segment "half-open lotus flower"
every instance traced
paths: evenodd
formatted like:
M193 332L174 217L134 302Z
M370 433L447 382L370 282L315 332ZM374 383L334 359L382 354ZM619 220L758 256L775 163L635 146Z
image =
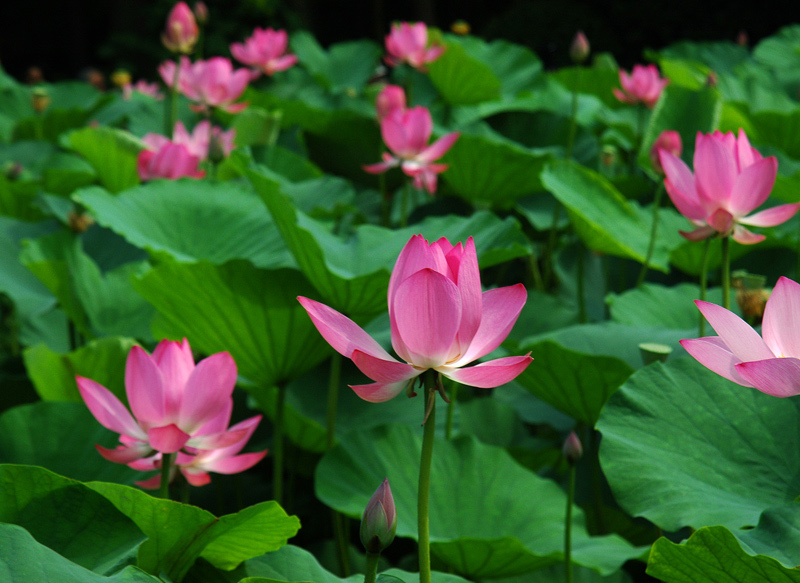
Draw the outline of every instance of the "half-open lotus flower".
M658 153L665 175L665 189L679 212L699 227L691 232L681 234L688 239L696 241L717 235L729 236L741 244L753 244L764 240L764 235L752 233L742 225L765 227L781 224L793 216L800 207L800 203L781 205L750 214L767 200L774 184L777 172L777 159L772 156L765 158L750 144L744 131L740 129L737 139L731 131L724 134L718 131L711 134L697 133L693 165L694 174L680 158L663 149Z
M171 88L177 76L177 90L195 103L190 106L193 111L205 113L212 106L231 113L239 112L247 107L247 103L233 103L245 90L251 78L250 70L246 69L234 69L230 59L219 57L213 57L207 60L201 60L191 63L187 58L182 56L178 65L171 61L166 61L159 66L159 73L167 86Z
M699 362L716 373L734 382L777 397L787 397L800 394L800 284L781 276L766 304L762 324L763 338L737 315L717 305L697 300L695 303L719 336L682 340L681 345Z
M394 24L391 29L390 34L385 37L385 44L388 55L384 58L389 65L394 66L404 62L417 69L424 70L424 65L439 58L446 49L443 45L428 46L428 33L427 26L423 22L412 23L404 22Z
M277 72L284 71L297 63L297 56L286 52L288 45L288 36L285 30L275 30L271 28L264 29L256 28L252 36L246 39L244 43L234 43L230 45L231 54L240 62L253 68L256 72L256 78L261 72L269 76Z
M476 251L472 237L454 246L445 238L429 244L421 235L414 235L400 254L391 275L388 290L388 302L393 348L402 361L396 360L352 320L327 306L304 297L298 298L322 336L339 353L352 360L361 371L375 383L350 387L365 401L380 402L393 398L425 371L431 369L462 384L484 388L497 387L517 377L533 361L529 355L499 358L471 367L466 366L496 349L510 332L527 298L527 292L522 284L482 292Z
M205 176L205 172L198 169L200 157L193 154L186 145L173 142L163 136L152 134L147 140L143 140L148 147L140 152L137 158L137 171L141 180L146 181L162 178L171 179L177 179L182 177L201 178Z
M653 108L669 81L661 77L655 64L651 64L646 66L638 64L633 67L630 75L624 70L619 71L620 83L623 89L616 88L612 90L616 98L625 103L643 103L649 108Z
M127 358L125 376L126 395L133 414L107 389L93 380L78 376L76 380L81 396L89 409L101 425L119 434L121 445L114 450L96 446L102 456L113 462L124 463L151 456L157 452L174 453L186 447L209 450L235 445L247 435L247 429L227 430L237 372L235 363L228 352L217 353L195 364L188 341L180 342L162 340L151 355L138 346L132 348Z

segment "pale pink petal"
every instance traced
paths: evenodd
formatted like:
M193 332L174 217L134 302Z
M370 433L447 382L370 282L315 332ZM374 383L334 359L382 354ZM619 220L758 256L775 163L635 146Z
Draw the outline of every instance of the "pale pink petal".
M432 62L436 60L445 52L446 48L444 45L437 45L429 48L424 52L423 62L428 63Z
M398 286L411 275L425 268L432 269L442 274L447 275L449 267L444 253L440 244L429 245L422 235L418 234L411 237L399 254L392 271L389 282L387 299L391 316L394 300L394 296Z
M291 54L276 58L271 61L268 74L272 74L276 72L284 71L293 66L297 63L298 59L296 55Z
M795 215L800 207L800 203L787 204L769 208L749 216L737 219L737 222L751 226L766 227L776 226L785 222Z
M384 383L394 383L408 380L420 375L421 371L408 364L399 362L395 360L386 360L372 356L363 352L357 350L353 352L352 359L361 372L374 381Z
M180 404L178 423L182 429L192 434L217 415L219 411L225 407L231 396L236 383L237 373L236 363L228 352L222 352L211 355L198 363L186 383L183 398Z
M165 397L165 414L170 418L176 417L181 399L183 395L185 385L195 366L193 355L186 339L181 342L175 342L167 340L161 341L154 351L152 357L162 374Z
M368 165L363 165L362 168L365 171L372 174L379 174L385 172L390 169L397 166L399 162L396 158L392 158L391 161L387 161L379 163Z
M248 431L244 429L235 430L232 429L218 433L192 437L186 441L186 446L202 450L212 450L237 446L241 443L241 449L249 436Z
M462 384L483 388L491 388L499 386L512 380L522 373L533 360L529 355L507 357L496 359L471 367L448 370L440 369L443 375Z
M233 399L226 401L226 403L213 418L206 422L203 426L193 433L193 436L202 436L222 432L228 429L233 408Z
M160 426L165 424L166 418L165 398L162 375L152 357L139 346L134 346L129 353L126 361L125 382L128 401L134 416L144 430L152 426Z
M238 435L241 431L244 435L234 442L232 438L229 440L233 442L229 445L220 445L210 452L203 452L211 455L206 456L214 459L231 456L239 453L247 443L250 438L256 429L262 418L260 414L231 426L227 431ZM205 449L207 448L196 446L200 449Z
M403 122L403 116L401 112L396 112L385 117L381 122L381 132L385 145L395 154L401 157L405 157L409 152L408 140Z
M704 226L689 232L683 231L679 231L679 234L685 238L691 241L695 241L695 242L704 240L717 234L717 231L712 227L708 226Z
M523 284L514 285L485 291L482 295L482 316L479 328L475 335L466 352L461 358L451 364L456 367L461 367L495 350L506 338L513 327L527 299L527 292Z
M762 325L763 340L776 356L800 357L800 284L782 276L775 286L765 307Z
M766 238L764 235L752 233L747 229L736 223L731 237L738 243L747 245L759 243Z
M457 286L445 276L431 269L424 269L415 273L402 281L395 292L393 316L399 335L412 359L410 362L421 369L431 368L442 365L446 362L460 324L462 311L460 295Z
M407 110L402 116L403 117L407 149L416 156L422 153L426 148L432 132L433 127L431 115L427 108L421 106L417 106Z
M736 178L731 195L729 210L735 215L745 215L765 202L773 188L777 172L778 163L776 157L768 157L754 163L743 170Z
M116 463L128 464L134 461L151 455L153 448L146 443L140 442L139 444L131 446L120 446L114 449L105 448L99 445L95 446L100 455L109 461Z
M449 356L452 358L464 353L478 330L481 322L483 309L480 274L475 246L473 238L469 237L463 247L459 243L446 257L451 269L455 275L455 282L460 293L462 309L461 323L456 337L457 353ZM459 258L456 263L455 258Z
M76 382L80 393L89 410L101 425L114 432L144 440L147 436L131 415L128 410L113 393L95 381L76 375Z
M775 358L758 361L751 361L738 364L736 368L740 375L760 391L769 395L777 397L790 397L800 394L800 360L796 358Z
M696 305L703 315L732 353L741 361L750 361L774 358L774 354L769 349L757 332L738 316L732 312L718 305L699 300L695 300Z
M624 103L633 103L636 101L630 97L625 93L618 88L613 88L612 91L615 97L620 101Z
M375 357L387 360L393 359L376 341L359 326L351 320L337 311L325 305L299 295L298 300L305 309L317 329L326 341L338 352L347 358L351 358L354 351L359 350Z
M200 471L194 471L190 469L186 468L181 468L181 472L184 476L189 484L193 486L198 487L206 485L210 483L211 479L208 473Z
M660 150L659 157L666 176L665 187L670 198L680 213L688 218L697 220L704 219L707 213L701 203L696 191L694 176L683 161L668 151Z
M686 339L679 341L684 349L702 365L719 375L738 384L745 386L752 386L736 370L735 365L741 363L740 359L736 358L722 340L718 337L706 337L694 339Z
M417 156L417 159L424 162L431 162L439 159L451 148L460 135L460 132L453 132L442 137L426 148Z
M375 383L364 385L350 385L350 387L362 399L369 402L385 402L397 396L407 385L410 381L402 381L394 383Z
M180 450L187 442L190 437L190 435L183 431L175 424L172 424L160 427L153 427L148 430L147 434L148 440L152 448L163 453L174 453Z
M235 474L247 470L263 459L269 451L265 450L260 452L247 453L234 456L221 458L202 463L203 469L221 474Z
M711 136L705 136L699 143L694 156L694 169L697 191L701 198L705 197L708 202L721 206L726 206L730 200L737 174L737 165L731 150L725 146L723 142Z
M752 147L743 129L739 129L738 137L735 141L735 146L734 150L736 154L737 161L740 172L749 166L762 159L761 154Z

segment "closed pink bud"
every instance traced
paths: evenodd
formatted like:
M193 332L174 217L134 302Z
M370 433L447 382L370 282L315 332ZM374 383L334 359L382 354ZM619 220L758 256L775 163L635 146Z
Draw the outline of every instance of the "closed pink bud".
M379 553L389 546L395 537L397 522L396 510L388 479L385 479L370 499L363 514L360 531L361 541L368 553Z
M180 2L173 7L168 16L165 30L162 36L162 41L166 48L172 52L187 54L191 53L199 37L199 29L193 12L185 2Z
M650 151L650 157L653 168L659 175L664 175L664 171L661 164L659 151L663 150L670 153L676 157L680 157L682 152L682 141L679 133L673 130L665 130L659 136L653 145Z
M581 459L583 452L582 445L576 433L572 431L567 438L564 443L562 451L565 458L570 465L574 465Z
M201 24L207 23L209 15L208 9L206 3L199 1L195 2L193 10L196 20Z
M404 111L406 107L406 98L404 88L394 85L386 85L379 94L376 99L376 109L379 121L396 111Z
M572 61L577 64L583 63L588 57L590 53L590 47L588 39L582 31L578 31L575 36L571 44L569 52Z

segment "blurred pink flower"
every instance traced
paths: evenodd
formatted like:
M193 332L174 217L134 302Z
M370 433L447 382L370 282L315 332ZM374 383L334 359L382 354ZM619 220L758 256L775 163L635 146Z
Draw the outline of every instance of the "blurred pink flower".
M767 200L772 189L777 173L777 159L773 157L764 158L756 149L751 147L744 131L740 129L738 139L731 133L697 134L694 156L694 175L680 158L665 150L660 151L660 160L666 176L665 183L666 190L679 212L699 227L690 233L680 232L685 238L695 241L702 240L715 235L730 236L740 244L753 244L762 241L766 237L751 232L741 225L766 227L778 225L792 217L800 207L800 203L775 206L752 215L748 215Z
M192 111L205 112L212 106L231 113L236 113L247 107L247 103L233 103L245 90L250 80L250 72L246 69L234 69L230 59L219 57L213 57L205 61L201 60L192 63L185 57L181 57L178 73L178 91L191 100L197 102L191 106ZM165 61L159 67L159 73L168 87L172 87L176 74L176 64L171 61Z
M186 54L191 53L199 37L199 29L193 13L187 4L181 1L176 4L169 13L164 33L162 35L162 41L165 47L172 52Z
M157 452L174 453L186 447L201 449L217 449L235 445L245 437L246 430L226 430L227 423L232 405L232 392L236 382L237 368L228 352L217 353L195 364L188 341L184 338L183 342L161 341L151 356L139 346L132 347L127 359L125 375L126 394L133 414L106 388L90 379L78 376L76 380L81 396L89 409L101 425L119 434L122 445L112 450L96 446L101 455L110 461L126 464L152 455Z
M163 100L164 96L161 92L157 83L150 83L145 80L140 80L133 84L129 83L123 86L122 91L123 100L129 100L134 92L149 96L157 100Z
M377 96L376 101L376 112L379 120L382 120L396 111L404 112L406 108L406 98L404 89L396 85L386 85Z
M419 189L423 188L432 195L437 189L437 175L447 169L447 165L433 163L448 151L459 136L458 132L447 134L428 146L433 127L430 112L421 105L405 110L397 110L381 120L381 130L384 142L393 154L383 153L384 162L364 166L364 171L377 174L399 165L404 173L413 178L414 186Z
M428 33L427 26L423 22L412 23L404 22L393 24L389 35L385 36L385 44L388 55L384 58L389 65L394 66L404 62L417 69L424 70L424 65L439 58L445 50L445 46L439 45L428 47Z
M664 176L664 171L661 164L659 152L663 150L670 153L676 157L680 158L682 151L682 140L680 135L677 131L671 130L663 130L651 148L650 153L650 159L654 170L660 175Z
M778 397L788 397L800 394L800 284L781 276L766 304L762 324L763 338L737 315L717 305L698 300L694 302L719 336L682 340L681 345L700 363L721 376L741 385L755 388L764 393Z
M231 54L240 62L257 70L256 77L260 72L270 76L277 72L284 71L297 63L297 56L293 54L287 54L288 38L286 31L279 30L255 28L252 36L246 39L244 43L234 43L230 45Z
M646 66L637 64L633 68L631 75L623 70L619 71L620 82L623 89L614 88L612 93L621 101L627 103L644 103L647 107L652 109L669 81L661 77L655 64L651 64Z
M351 387L362 399L373 402L388 401L407 387L411 388L416 378L430 368L462 384L483 388L497 387L517 377L532 361L529 355L500 358L467 368L462 367L495 350L510 332L526 300L527 294L522 284L482 292L476 251L472 237L454 246L444 237L431 244L420 235L414 235L400 253L391 275L388 290L388 301L392 343L395 351L404 362L397 361L352 320L323 304L304 297L298 298L319 331L337 352L352 360L361 371L375 382Z
M227 157L234 148L235 129L224 131L216 126L212 126L210 121L204 120L195 125L191 135L181 121L176 122L173 134L172 143L185 146L191 155L195 156L202 160L208 159L211 141L216 140L224 157ZM151 133L144 136L141 140L152 150L158 150L164 145L171 141L163 135Z
M183 177L201 178L205 176L205 172L198 169L200 158L190 152L187 146L175 143L162 136L152 137L147 144L148 148L140 152L137 159L137 170L141 180L146 181L160 178L177 179Z

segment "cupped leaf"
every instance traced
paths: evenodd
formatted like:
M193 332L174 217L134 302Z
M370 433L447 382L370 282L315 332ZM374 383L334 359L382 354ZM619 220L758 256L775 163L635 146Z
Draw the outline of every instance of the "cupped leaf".
M582 353L567 349L552 341L545 341L524 345L523 349L534 357L534 362L521 374L516 378L516 382L538 397L577 420L594 427L603 407L609 398L628 378L634 372L630 366L617 358Z
M70 561L60 554L36 541L24 528L10 524L0 524L0 547L4 551L0 556L0 572L7 583L51 583L55 581L62 583L160 583L160 579L145 573L136 567L130 566L108 577L90 571Z
M74 131L68 135L67 140L70 147L84 157L96 171L102 186L115 193L139 184L139 179L136 163L138 154L144 147L142 143L130 134L121 130L107 127L88 127Z
M563 560L563 524L566 495L555 483L541 478L517 465L504 450L479 443L474 438L461 437L448 441L436 441L432 472L430 502L431 548L434 555L457 572L470 577L495 577L510 576L545 567ZM360 516L375 486L388 476L391 483L398 515L397 535L403 537L416 538L417 471L422 439L406 426L390 425L368 431L350 433L342 437L338 446L328 452L317 467L315 485L317 496L325 503L350 516ZM586 533L582 511L574 508L573 562L607 574L613 572L627 559L641 555L642 551L615 536L591 537Z
M800 402L796 399L776 399L751 388L742 387L717 375L690 358L681 358L663 365L658 363L636 372L608 402L597 425L603 436L600 452L601 464L619 503L629 514L646 517L664 530L675 531L685 526L723 525L732 528L755 525L763 510L794 500L800 490L800 477L796 470L800 461L800 448L795 446L800 430Z
M154 253L166 253L181 262L209 261L218 265L233 259L246 259L258 267L272 268L291 267L293 263L273 222L256 195L249 188L230 182L216 183L186 179L175 181L155 181L115 196L100 188L85 189L76 194L76 200L90 209L100 224L113 230L134 245Z
M762 583L766 581L773 583L793 583L800 582L800 571L793 568L787 568L774 559L760 555L753 556L745 551L731 531L722 526L702 527L682 544L676 544L663 537L654 543L648 562L647 574L667 583L693 583L699 580L709 583Z

